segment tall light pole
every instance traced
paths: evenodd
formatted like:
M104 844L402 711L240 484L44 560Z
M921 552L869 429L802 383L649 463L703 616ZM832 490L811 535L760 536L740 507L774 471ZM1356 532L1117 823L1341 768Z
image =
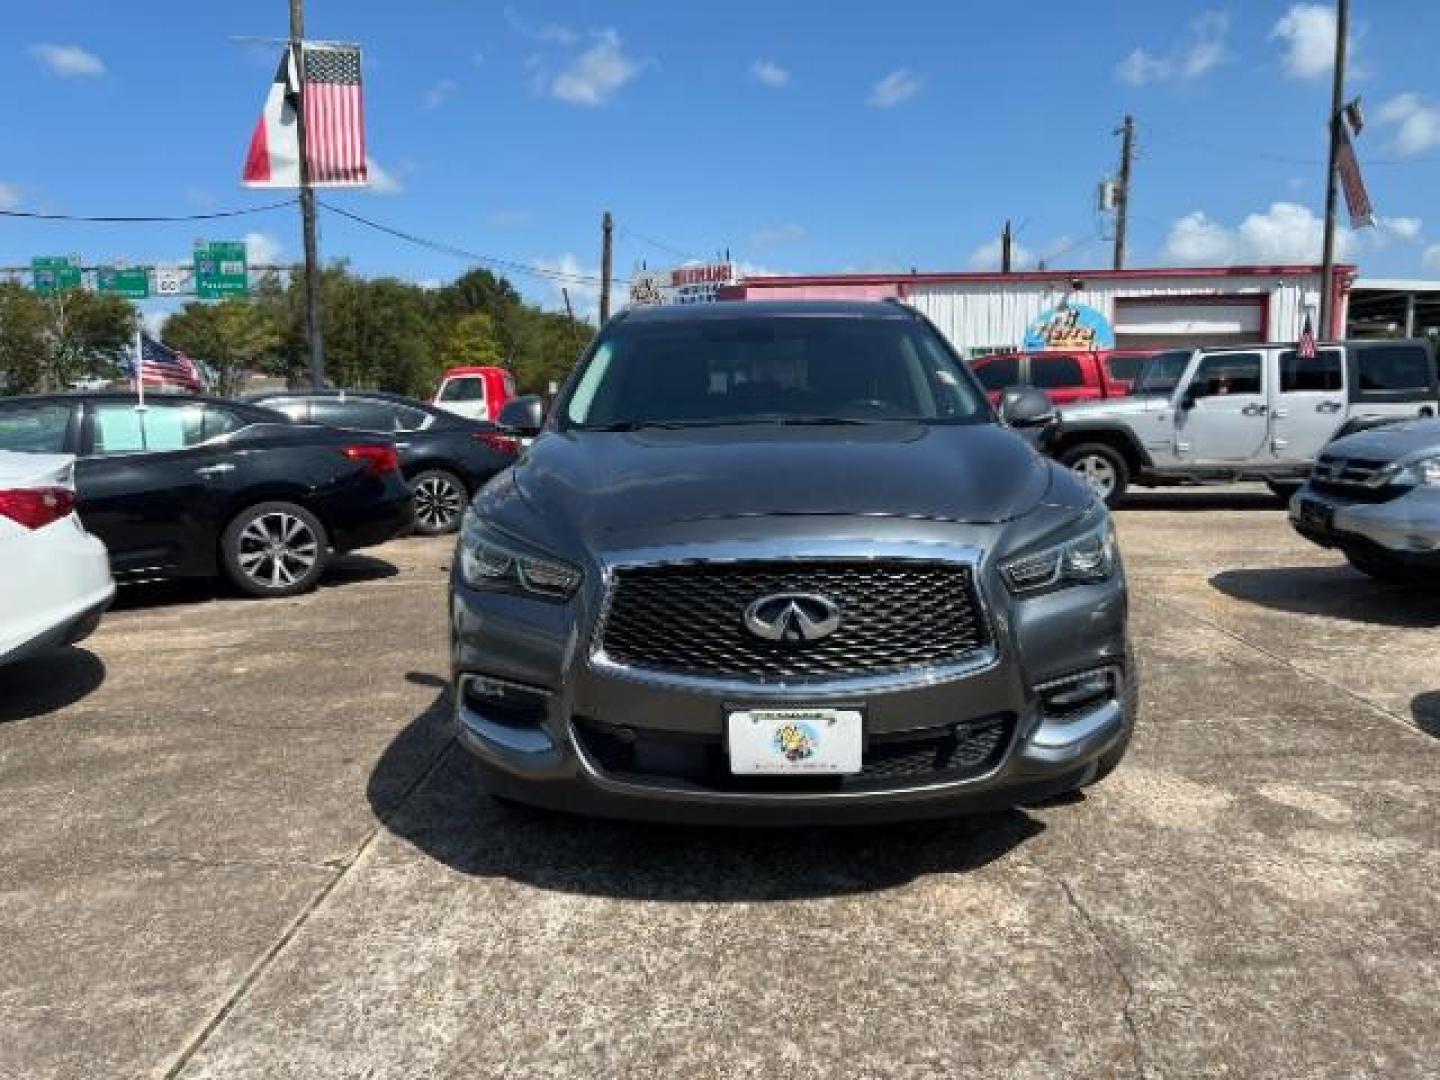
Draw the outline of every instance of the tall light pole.
M290 51L298 83L295 103L299 144L300 203L302 221L305 268L306 320L310 357L310 379L313 388L319 389L325 386L325 370L315 198L309 175L304 98L304 0L289 0L290 18Z
M1337 164L1341 141L1341 131L1347 52L1349 0L1338 0L1337 7L1335 53L1331 106L1329 116L1329 143L1322 264L1319 337L1337 337L1332 321L1334 317L1336 220L1338 199L1338 173Z

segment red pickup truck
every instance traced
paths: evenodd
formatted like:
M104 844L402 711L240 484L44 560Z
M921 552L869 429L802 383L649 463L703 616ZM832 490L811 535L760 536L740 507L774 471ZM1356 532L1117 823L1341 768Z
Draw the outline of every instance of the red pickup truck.
M972 359L971 366L993 403L998 403L1002 390L1012 386L1030 386L1043 390L1058 407L1080 401L1127 396L1143 362L1159 350L1102 350L1098 351L1054 351L1019 353L999 353Z

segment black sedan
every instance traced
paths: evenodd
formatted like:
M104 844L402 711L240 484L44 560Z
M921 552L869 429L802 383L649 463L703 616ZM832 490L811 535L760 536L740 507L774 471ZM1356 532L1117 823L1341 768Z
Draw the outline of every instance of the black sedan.
M118 581L225 575L241 590L255 596L288 596L310 589L319 581L331 554L382 543L411 527L414 499L398 468L398 455L391 438L290 423L283 415L251 405L196 396L149 395L142 407L133 393L86 393L0 399L0 449L76 454L77 506L87 529L104 540Z
M402 471L412 487L416 499L415 530L427 536L455 532L471 496L496 473L512 464L518 452L518 444L490 423L461 417L413 399L379 391L342 391L337 390L258 394L245 400L284 413L293 420L393 435L399 452Z

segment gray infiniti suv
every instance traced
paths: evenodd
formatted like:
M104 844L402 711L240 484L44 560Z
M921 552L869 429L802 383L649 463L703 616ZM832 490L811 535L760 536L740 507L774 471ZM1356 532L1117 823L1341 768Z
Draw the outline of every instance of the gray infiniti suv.
M536 441L478 494L464 521L453 572L450 607L456 728L490 794L514 801L607 816L706 822L859 822L942 815L1036 801L1095 782L1120 763L1136 721L1136 674L1127 641L1127 589L1108 511L1076 475L1046 459L997 419L979 385L942 336L916 312L895 303L723 303L626 311L605 325L542 423L539 399L512 401L502 422Z

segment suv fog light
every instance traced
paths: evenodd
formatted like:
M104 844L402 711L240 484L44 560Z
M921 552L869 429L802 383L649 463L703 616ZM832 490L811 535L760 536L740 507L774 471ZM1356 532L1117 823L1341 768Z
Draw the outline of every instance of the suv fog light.
M1045 684L1037 688L1043 714L1051 719L1066 719L1112 700L1117 696L1118 684L1118 675L1114 668L1106 668L1072 676Z
M479 676L468 676L463 683L462 700L465 707L485 720L500 726L519 728L538 727L546 716L548 696L547 692Z

